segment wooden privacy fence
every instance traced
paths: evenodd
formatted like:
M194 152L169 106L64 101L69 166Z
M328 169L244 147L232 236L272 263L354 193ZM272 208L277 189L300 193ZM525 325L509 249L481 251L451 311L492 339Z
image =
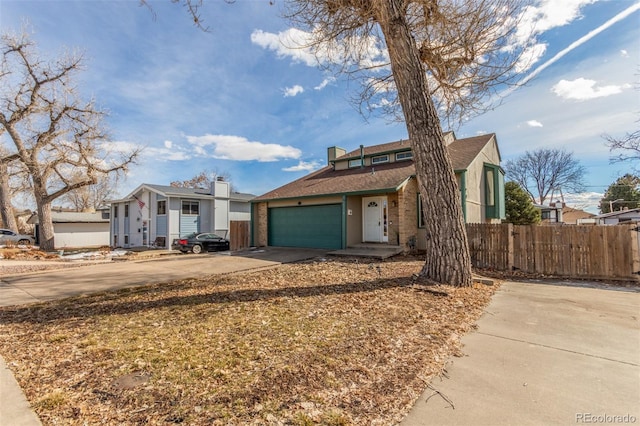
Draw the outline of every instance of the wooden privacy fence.
M577 278L604 279L610 278L640 280L640 240L639 224L632 224L608 226L578 225L547 226L543 225L479 224L468 224L467 229L470 251L473 266L479 268L490 268L503 271L521 271L527 273Z
M250 221L230 221L230 234L229 238L230 242L230 250L234 251L239 250L250 247Z

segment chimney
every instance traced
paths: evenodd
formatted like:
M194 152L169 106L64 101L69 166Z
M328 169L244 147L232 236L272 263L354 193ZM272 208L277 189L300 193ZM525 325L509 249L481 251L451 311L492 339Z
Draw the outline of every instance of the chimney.
M328 164L330 164L338 158L346 154L346 150L345 149L334 146L335 147L329 147L328 150Z
M364 168L364 145L360 145L360 159L361 163L360 167L363 168Z

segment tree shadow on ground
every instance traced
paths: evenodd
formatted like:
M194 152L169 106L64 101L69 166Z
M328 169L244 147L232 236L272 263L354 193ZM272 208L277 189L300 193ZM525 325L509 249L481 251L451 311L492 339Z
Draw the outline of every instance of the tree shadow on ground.
M283 298L300 298L374 292L381 290L404 287L414 284L412 277L382 278L368 281L334 284L303 285L278 288L269 288L226 290L215 290L223 285L234 285L229 277L212 276L208 282L206 278L198 280L183 280L169 283L138 287L90 295L73 297L61 300L30 305L0 308L0 324L21 323L43 323L108 315L128 314L160 308L214 304L241 303L259 302ZM175 295L176 292L187 291L194 288L199 292L197 294ZM163 296L164 292L172 295Z

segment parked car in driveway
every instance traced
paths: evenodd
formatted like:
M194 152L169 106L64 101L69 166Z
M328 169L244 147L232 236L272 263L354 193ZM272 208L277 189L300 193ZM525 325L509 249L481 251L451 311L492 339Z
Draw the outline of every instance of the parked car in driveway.
M13 244L29 245L33 245L35 241L33 237L29 235L19 234L7 229L0 229L0 245Z
M186 253L190 251L197 254L206 251L225 251L230 249L230 241L213 233L193 233L185 237L173 240L172 248Z

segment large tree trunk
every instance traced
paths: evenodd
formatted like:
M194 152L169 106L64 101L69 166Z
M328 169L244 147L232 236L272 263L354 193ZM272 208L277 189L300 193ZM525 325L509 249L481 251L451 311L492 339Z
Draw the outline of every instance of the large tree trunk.
M15 232L19 232L12 205L9 184L8 167L7 163L0 161L0 217L6 229L9 229Z
M55 249L54 242L54 235L51 211L51 201L47 200L46 192L40 191L36 188L34 188L34 195L36 199L38 216L39 232L39 246L42 251L52 251Z
M391 61L392 71L413 151L420 194L425 214L424 221L426 233L426 261L420 275L428 280L458 286L470 286L472 282L470 257L459 191L434 104L430 96L425 71L419 57L419 53L406 21L405 0L376 0L376 11L379 15L378 20L385 37Z

